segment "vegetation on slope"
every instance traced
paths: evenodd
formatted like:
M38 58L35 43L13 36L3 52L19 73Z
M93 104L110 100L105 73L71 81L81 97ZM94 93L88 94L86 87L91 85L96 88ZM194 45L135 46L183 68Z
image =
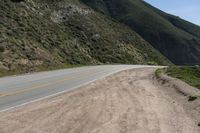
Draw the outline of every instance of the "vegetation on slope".
M94 64L111 63L142 64L146 64L149 62L154 62L158 64L167 65L171 63L148 43L137 34L124 25L118 23L103 15L96 12L77 0L61 0L57 1L53 0L1 0L0 3L0 70L2 74L16 73L20 73L57 68L74 65L85 65Z
M200 89L200 67L196 67L198 66L194 67L171 67L167 68L167 69L166 73L170 76L180 79L189 84L192 86L193 86Z
M153 7L142 0L81 0L85 3L90 6L94 9L115 19L118 21L123 23L129 26L138 33L147 41L154 47L160 51L164 55L174 63L177 64L182 65L200 64L200 27L196 25L190 23L175 16L167 14Z

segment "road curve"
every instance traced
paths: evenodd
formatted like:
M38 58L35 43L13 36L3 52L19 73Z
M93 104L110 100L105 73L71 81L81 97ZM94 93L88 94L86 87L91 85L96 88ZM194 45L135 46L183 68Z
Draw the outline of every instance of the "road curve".
M200 98L192 102L188 102L188 98L183 92L189 92L191 95L194 89L188 85L173 78L165 77L155 78L155 68L142 68L140 69L134 69L121 72L94 82L84 86L80 87L74 91L56 96L40 101L18 108L0 113L0 133L27 133L31 132L38 133L97 133L200 133L199 121L200 119Z
M54 71L37 73L19 76L0 78L0 112L1 112L26 104L52 96L74 89L80 86L109 75L113 73L128 69L141 68L147 67L151 67L153 66L135 65L105 65L101 66L93 66L77 68L67 69Z

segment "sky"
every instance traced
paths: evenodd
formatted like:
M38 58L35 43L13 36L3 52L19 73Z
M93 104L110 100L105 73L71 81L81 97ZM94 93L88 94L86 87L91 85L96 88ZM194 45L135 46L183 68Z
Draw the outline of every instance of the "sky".
M155 7L156 7L168 13L173 14L182 18L196 24L200 26L200 0L144 0L149 3Z

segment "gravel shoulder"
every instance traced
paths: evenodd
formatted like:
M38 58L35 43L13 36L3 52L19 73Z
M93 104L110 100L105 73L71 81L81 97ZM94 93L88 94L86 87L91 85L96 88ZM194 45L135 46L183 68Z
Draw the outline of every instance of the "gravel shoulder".
M177 79L175 84L174 80L168 77L157 78L154 73L156 69L150 68L143 69L137 69L129 70L118 73L97 81L73 91L57 96L37 102L9 111L0 113L0 133L59 133L200 133L200 128L198 124L200 121L200 103L199 99L192 102L188 102L188 95L180 92L177 84L182 84L181 88L189 93L193 93L194 89L178 80Z

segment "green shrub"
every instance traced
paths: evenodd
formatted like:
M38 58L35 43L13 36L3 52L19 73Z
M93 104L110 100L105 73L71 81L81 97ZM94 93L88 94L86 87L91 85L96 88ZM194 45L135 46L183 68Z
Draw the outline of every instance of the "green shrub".
M2 46L0 46L0 52L4 52L5 50L6 49Z
M13 2L21 2L26 0L10 0Z
M147 65L158 65L158 63L154 61L151 61L147 62Z

